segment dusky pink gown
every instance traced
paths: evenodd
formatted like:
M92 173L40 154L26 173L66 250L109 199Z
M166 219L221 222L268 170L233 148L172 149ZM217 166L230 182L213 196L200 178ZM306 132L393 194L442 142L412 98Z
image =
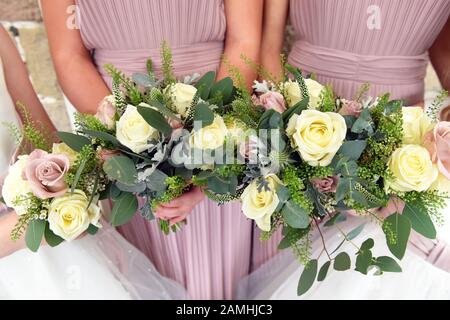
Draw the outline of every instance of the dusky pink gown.
M145 72L145 62L149 57L154 61L155 69L159 75L161 69L160 50L162 41L166 40L172 49L175 73L180 76L217 70L223 53L226 25L223 0L77 0L81 36L86 47L91 50L93 59L106 83L110 86L111 80L101 67L109 62L126 73ZM259 235L253 223L244 217L239 204L235 203L219 207L209 200L205 200L197 206L187 220L187 225L175 234L167 236L161 233L156 223L147 221L138 214L131 222L118 229L124 237L150 258L160 273L185 285L192 299L232 299L239 280L275 254L279 236L266 243L259 243Z
M362 84L366 82L371 84L370 94L373 96L387 92L392 93L392 98L405 100L411 104L424 100L424 80L429 59L427 51L433 43L449 17L450 11L450 0L335 0L290 0L290 19L296 32L297 38L288 59L290 63L308 72L315 72L322 83L330 83L340 96L350 99L355 95Z
M342 97L349 99L353 98L363 83L371 83L369 95L376 96L387 92L391 92L391 98L403 99L411 105L424 100L424 80L429 59L428 51L450 16L450 0L296 0L290 0L290 19L296 34L296 40L288 58L289 63L308 73L314 72L321 83L331 84L336 92ZM442 241L434 242L413 232L409 248L442 270L450 271L450 247ZM379 7L380 28L369 28L367 22L374 10L374 6Z

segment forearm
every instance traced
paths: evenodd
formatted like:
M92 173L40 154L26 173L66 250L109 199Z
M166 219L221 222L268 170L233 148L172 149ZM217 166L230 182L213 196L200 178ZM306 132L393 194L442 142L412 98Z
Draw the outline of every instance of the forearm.
M0 258L7 256L21 249L25 248L25 242L23 237L16 241L12 241L10 238L10 234L18 220L17 216L13 211L3 216L0 214Z
M430 59L435 70L438 76L442 86L446 90L450 91L450 19L449 19L429 51Z
M60 56L58 57L55 53L54 58L54 62L57 72L59 82L66 96L79 112L95 114L99 103L105 96L110 94L110 91L95 67L89 56L83 55L76 55L72 56L68 55ZM83 69L83 73L79 71Z

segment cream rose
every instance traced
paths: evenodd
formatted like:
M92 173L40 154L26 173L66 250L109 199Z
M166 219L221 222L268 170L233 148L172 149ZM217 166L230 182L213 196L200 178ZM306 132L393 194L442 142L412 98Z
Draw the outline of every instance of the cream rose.
M310 109L318 109L320 102L320 95L325 86L316 81L311 79L304 79L306 85L308 90L309 96L309 105ZM284 84L284 93L289 106L291 107L300 102L303 98L300 88L297 82L289 81Z
M445 193L450 194L450 180L446 178L443 174L439 173L438 177L437 178L433 183L431 187L431 190L434 190Z
M101 217L101 212L99 207L92 203L87 210L89 199L83 191L79 190L76 190L72 193L67 193L66 195L53 199L50 205L48 218L50 229L57 235L67 241L70 241L75 239L88 229L89 225L92 224L97 227L101 227L99 221Z
M399 192L419 191L424 191L428 190L438 177L438 169L432 162L427 149L418 145L413 145L405 145L395 150L388 162L388 166L394 177L385 183L386 190L390 189Z
M187 112L197 92L197 90L194 86L182 83L176 83L169 87L169 91L174 105L178 114L184 117L187 116Z
M213 150L223 146L228 132L227 128L222 117L218 116L215 116L213 123L210 125L193 132L190 137L190 147L203 150Z
M270 175L265 178L269 189L264 188L260 189L257 180L248 185L241 196L242 206L242 211L247 218L254 220L259 228L264 231L270 231L271 227L271 216L275 211L279 204L279 199L276 191L278 186L282 184L279 178L275 175Z
M403 134L404 132L403 143L406 144L414 144L421 145L425 134L433 129L434 126L431 120L425 113L422 107L402 107L403 123Z
M300 115L294 114L289 121L286 131L291 139L292 146L298 150L303 160L312 166L326 166L330 164L333 158L342 145L346 135L347 127L344 119L340 114L329 112L325 113L314 110L305 110Z
M60 143L56 144L57 143L53 144L52 153L52 154L59 155L64 155L69 159L71 167L75 162L77 158L78 154L78 153L72 149L67 145L64 143Z
M18 215L22 215L26 213L27 209L26 205L14 205L15 200L17 200L19 196L26 195L29 193L32 193L30 183L23 178L23 172L28 160L28 154L23 156L19 156L17 161L11 166L10 166L8 174L5 179L2 190L2 195L5 203L8 208L13 208Z
M129 148L136 153L140 153L148 149L151 145L148 141L158 139L160 133L155 128L151 127L139 113L136 107L128 105L126 110L117 123L116 128L116 136L120 143Z

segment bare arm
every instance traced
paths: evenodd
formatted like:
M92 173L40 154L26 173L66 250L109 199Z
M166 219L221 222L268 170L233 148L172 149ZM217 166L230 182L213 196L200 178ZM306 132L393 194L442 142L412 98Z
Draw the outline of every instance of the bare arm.
M449 19L441 32L429 51L432 64L435 69L441 83L444 89L450 91L450 19Z
M0 215L0 258L7 256L13 253L18 250L25 248L25 243L23 237L17 241L13 242L10 238L10 233L14 227L18 220L17 216L14 212L10 212L5 215L4 216Z
M261 47L261 61L263 66L276 77L280 77L282 71L282 67L280 61L280 56L282 52L285 36L285 30L289 4L289 0L264 0L264 16L262 44Z
M45 127L52 131L56 131L45 110L39 100L34 90L29 77L28 72L9 34L4 28L0 26L0 56L2 60L7 88L11 96L14 103L21 102L25 105L27 112L33 120L41 124ZM19 107L16 111L23 117L23 111Z
M78 29L71 29L67 26L67 22L70 16L67 12L69 7L75 5L75 0L41 0L42 10L49 41L50 49L60 85L68 98L78 111L88 113L94 114L100 101L107 95L111 93L93 63L89 52L85 47L82 41L80 33Z
M256 63L260 63L260 51L263 7L263 0L225 0L225 10L227 22L227 29L224 54L230 64L239 68L241 73L245 77L248 87L250 88L257 76L255 70L245 64L241 57L242 54ZM228 76L228 66L222 63L218 75L219 79Z

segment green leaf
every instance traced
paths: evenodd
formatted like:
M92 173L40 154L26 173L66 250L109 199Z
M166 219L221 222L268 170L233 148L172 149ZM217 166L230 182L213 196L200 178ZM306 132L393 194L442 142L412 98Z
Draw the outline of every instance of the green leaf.
M199 95L203 100L207 100L210 95L210 92L213 85L215 81L216 76L216 72L212 71L211 71L209 72L208 72L197 82L195 86L199 91Z
M147 178L147 186L149 190L157 192L166 190L167 186L166 179L167 181L168 176L163 172L157 169Z
M91 235L95 235L98 232L99 228L91 224L90 224L87 230L86 231L87 233Z
M382 272L402 272L402 270L398 263L392 258L387 256L377 257L374 264L380 268Z
M391 115L393 113L398 112L401 108L403 104L403 101L401 100L392 100L387 103L384 108L384 115L387 116Z
M227 179L223 178L220 178L216 176L212 176L207 179L207 184L209 189L215 193L220 194L232 194L232 195L236 194L236 190L238 181L237 182L237 177L231 177Z
M338 271L345 271L349 269L350 269L351 263L351 261L349 255L345 252L341 252L335 257L334 264L334 269Z
M271 128L270 124L271 116L278 112L272 109L269 109L265 111L260 118L258 125L258 129L269 129Z
M138 106L137 109L139 113L150 126L159 131L164 135L167 137L168 136L172 133L172 129L163 115L159 112L151 108L143 106Z
M283 121L287 124L291 117L295 114L301 114L302 111L307 109L309 102L309 98L305 98L293 106L284 111L282 115Z
M84 130L83 133L84 133L88 136L100 139L101 140L112 143L115 146L119 146L120 144L120 143L117 139L117 138L110 134L105 132L98 131Z
M310 260L308 264L305 267L300 277L297 290L297 295L300 296L307 292L311 287L313 284L317 274L318 262L314 259L315 260Z
M64 239L63 239L55 234L53 232L50 228L48 223L47 222L45 226L45 230L44 234L46 243L51 247L55 247L64 242Z
M325 227L329 227L334 225L337 223L342 222L346 220L346 214L342 213L343 212L338 212L330 219L324 224Z
M116 227L123 225L130 221L138 209L138 201L135 195L128 193L123 193L114 203L112 211L112 215L111 224Z
M413 202L414 203L406 203L403 211L403 215L409 218L411 222L412 229L429 239L436 239L436 230L433 222L430 217L425 208L417 203Z
M308 227L310 223L310 218L307 210L301 207L291 200L284 205L282 210L282 214L284 218L286 223L290 226L297 229L304 229Z
M352 133L360 133L367 132L368 135L373 135L374 131L373 125L373 121L369 110L367 108L362 111L360 115L353 125L351 129Z
M44 220L32 220L28 225L25 237L25 241L28 248L33 252L37 252L39 248L43 238L45 231L46 225L46 221Z
M366 275L370 266L371 266L372 262L372 253L369 248L368 250L362 250L358 253L355 265L355 270L360 272L361 273Z
M361 248L361 250L369 250L373 248L374 246L374 240L370 238L366 240L362 243Z
M73 183L72 182L71 190L72 194L74 192L76 188L82 173L83 173L84 170L87 163L87 159L82 159L82 160L76 172Z
M322 281L325 279L328 272L329 268L332 262L328 261L324 263L320 269L318 274L317 281L321 282Z
M351 193L352 189L352 179L350 178L340 178L336 190L335 198L337 202L341 201L342 200L348 195Z
M214 120L214 114L207 104L203 103L199 103L195 108L194 112L194 116L193 118L194 122L201 122L201 128L207 127L208 126L212 124Z
M61 139L61 141L68 145L70 148L77 152L80 152L82 148L86 145L90 145L91 143L90 139L86 137L79 135L71 133L65 132L57 132L57 136Z
M407 246L411 229L411 221L405 216L397 213L393 214L384 220L383 225L383 230L385 233L388 247L394 256L401 260L405 253ZM394 239L390 239L393 235ZM392 242L391 240L396 240Z
M222 96L222 100L225 104L229 103L233 93L233 81L231 78L227 77L219 81L213 85L211 89L210 96L214 97L218 92L220 92Z
M346 141L341 147L339 151L339 153L343 156L348 158L351 160L358 160L363 152L367 146L367 141L365 140L354 140L352 141Z
M365 226L365 223L362 224L351 231L347 234L347 238L348 240L352 240L356 238L363 230Z
M137 177L137 171L134 162L130 159L126 157L122 156L116 156L107 160L103 165L103 169L110 179L116 180L126 185L134 185Z

